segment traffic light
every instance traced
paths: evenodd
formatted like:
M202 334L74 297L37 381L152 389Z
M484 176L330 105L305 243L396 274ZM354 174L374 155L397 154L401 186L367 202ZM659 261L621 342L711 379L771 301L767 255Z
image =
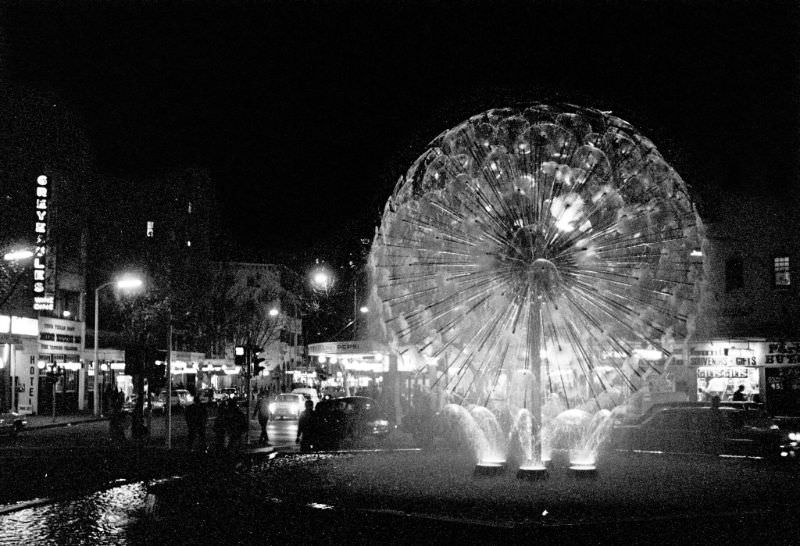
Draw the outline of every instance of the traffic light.
M244 346L235 346L234 362L236 366L245 366L247 363L246 350Z
M259 373L265 368L262 364L265 360L265 358L259 356L263 349L259 347L253 346L250 349L252 357L253 369L253 376L259 375Z

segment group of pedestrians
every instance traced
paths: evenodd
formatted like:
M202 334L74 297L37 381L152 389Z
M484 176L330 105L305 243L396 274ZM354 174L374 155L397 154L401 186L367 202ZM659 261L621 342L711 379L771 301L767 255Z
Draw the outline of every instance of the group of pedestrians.
M218 406L217 416L214 423L214 432L215 436L214 445L216 452L221 453L226 451L231 452L236 452L240 450L243 444L243 437L246 433L249 426L248 419L245 413L241 411L237 403L234 399L227 399Z
M243 438L249 427L248 418L234 399L228 399L219 404L213 426L214 437L213 448L217 453L240 451L243 444ZM186 446L189 450L207 451L206 429L209 417L208 404L197 401L183 408L188 431ZM306 400L305 409L299 417L296 443L300 444L301 451L310 451L317 448L318 437L313 401ZM110 432L112 441L116 443L125 443L125 424L127 415L123 408L124 396L119 392L117 396L109 396L110 416ZM265 392L257 400L251 418L257 418L261 429L259 444L265 446L269 444L268 426L270 414L269 409L269 398Z

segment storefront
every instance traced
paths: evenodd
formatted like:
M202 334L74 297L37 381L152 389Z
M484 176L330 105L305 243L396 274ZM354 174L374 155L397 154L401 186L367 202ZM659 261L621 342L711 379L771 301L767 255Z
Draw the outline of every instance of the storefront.
M180 351L172 351L170 368L171 372L172 383L174 388L187 389L191 391L195 390L198 385L198 374L202 373L202 366L205 356L203 353Z
M309 345L309 353L313 362L322 372L319 377L315 372L313 377L317 384L308 384L322 390L329 389L339 391L351 395L362 390L376 391L383 380L383 375L389 372L389 358L388 349L372 342L362 341L348 341L323 343ZM300 377L295 373L295 381Z
M763 398L763 371L758 364L758 355L763 349L761 340L728 339L689 344L688 350L688 366L694 385L694 394L697 401L709 401L718 396L721 401L730 401L740 386L744 386L744 394L747 400Z
M196 378L196 387L199 389L206 389L213 388L216 392L223 388L234 387L240 387L240 368L234 365L233 360L223 359L203 359L198 362Z
M785 416L800 416L800 342L776 342L766 344L766 351L763 355L765 394L767 408L770 414Z
M694 391L698 401L708 401L716 395L723 401L731 400L735 392L742 386L746 401L764 401L769 412L775 415L800 415L800 342L775 341L762 339L725 339L691 344L688 353L688 368L694 381Z
M361 394L376 398L391 414L391 419L400 423L407 401L411 399L412 378L418 376L424 378L425 374L418 373L421 368L418 359L392 353L385 345L369 341L345 341L313 344L309 345L308 350L313 363L325 371L326 379L319 382L324 389L327 385L347 395Z
M39 388L38 379L38 370L36 363L38 348L39 327L37 319L17 316L0 315L0 412L10 410L25 414L36 414L38 407Z
M81 362L85 323L49 317L38 317L39 341L37 367L39 375L39 382L38 412L43 413L51 413L54 400L58 412L83 410L85 406L87 369Z

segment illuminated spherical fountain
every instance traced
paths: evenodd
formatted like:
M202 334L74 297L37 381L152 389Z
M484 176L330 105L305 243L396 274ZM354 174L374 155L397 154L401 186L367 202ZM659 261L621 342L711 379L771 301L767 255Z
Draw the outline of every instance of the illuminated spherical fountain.
M531 454L522 460L520 467L541 468L545 421L542 406L554 394L566 408L597 411L618 406L641 387L649 373L662 373L677 340L683 340L691 330L702 264L690 256L701 244L701 226L684 183L649 141L621 119L591 108L537 105L524 109L501 109L484 112L439 135L399 181L386 206L370 257L373 283L370 308L378 310L383 336L396 348L411 346L443 370L436 386L458 393L469 403L485 407L497 402L529 412ZM641 358L642 350L657 357Z

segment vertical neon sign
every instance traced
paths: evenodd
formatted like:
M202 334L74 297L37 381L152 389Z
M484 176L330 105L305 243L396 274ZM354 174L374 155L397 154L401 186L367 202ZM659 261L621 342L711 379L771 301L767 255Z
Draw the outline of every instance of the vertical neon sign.
M36 181L36 216L35 229L36 239L33 269L33 283L34 301L33 306L34 310L54 310L54 281L52 269L53 265L49 255L48 240L49 229L48 204L51 197L48 177L44 175L39 175Z

